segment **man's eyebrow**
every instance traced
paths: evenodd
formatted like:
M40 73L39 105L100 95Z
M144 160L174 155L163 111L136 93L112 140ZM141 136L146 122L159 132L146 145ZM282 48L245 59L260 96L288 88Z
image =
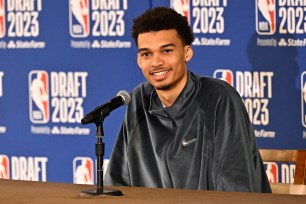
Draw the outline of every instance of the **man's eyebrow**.
M162 48L171 47L169 46L175 47L175 44L171 43L163 45L160 47Z
M143 51L148 51L150 49L146 48L139 48L138 50L138 54L139 53Z
M163 45L159 48L164 48L172 46L173 47L175 47L175 44L171 43ZM150 49L148 48L139 48L138 51L138 53L143 51L147 51Z

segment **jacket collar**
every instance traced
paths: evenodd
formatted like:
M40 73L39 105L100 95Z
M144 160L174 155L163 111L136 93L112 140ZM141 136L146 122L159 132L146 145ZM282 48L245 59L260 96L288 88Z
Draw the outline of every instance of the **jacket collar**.
M193 97L196 92L197 88L197 84L198 79L197 78L192 72L188 71L188 79L186 84L184 88L172 106L164 108L154 88L151 93L150 100L149 113L156 115L164 116L164 117L173 119L180 116L182 114L184 114L190 105L192 100L195 98Z

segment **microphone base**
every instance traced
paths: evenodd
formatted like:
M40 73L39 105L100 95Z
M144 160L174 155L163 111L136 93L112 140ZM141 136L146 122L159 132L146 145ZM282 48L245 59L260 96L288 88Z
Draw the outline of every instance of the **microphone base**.
M93 188L95 189L90 189L81 191L79 195L83 197L98 196L123 196L122 192L120 190L105 188Z

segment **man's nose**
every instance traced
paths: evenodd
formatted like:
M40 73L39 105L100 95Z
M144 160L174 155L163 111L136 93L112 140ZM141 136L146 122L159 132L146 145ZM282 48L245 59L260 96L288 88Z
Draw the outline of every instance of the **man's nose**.
M162 58L163 57L159 55L161 54L157 54L153 55L153 57L151 63L151 67L156 67L154 68L162 66L164 62Z

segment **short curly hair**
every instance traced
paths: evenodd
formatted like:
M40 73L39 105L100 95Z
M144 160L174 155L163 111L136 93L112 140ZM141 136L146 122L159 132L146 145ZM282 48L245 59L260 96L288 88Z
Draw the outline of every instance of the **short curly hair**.
M134 23L132 29L132 36L135 42L138 47L138 38L139 34L140 34L152 31L157 31L175 29L184 44L189 45L193 42L194 38L193 33L189 25L187 18L178 13L174 10L170 8L164 7L157 7L148 10L138 17L134 19Z

